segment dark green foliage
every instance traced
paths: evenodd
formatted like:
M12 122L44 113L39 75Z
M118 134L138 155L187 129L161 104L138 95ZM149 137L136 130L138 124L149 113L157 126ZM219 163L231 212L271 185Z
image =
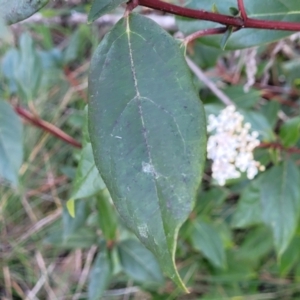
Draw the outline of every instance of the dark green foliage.
M79 3L51 3L41 14L51 18L49 23L22 25L21 30L9 30L6 25L27 18L48 1L14 1L0 0L0 54L0 207L1 297L9 299L47 299L134 299L299 299L300 263L299 247L300 177L299 60L299 36L273 44L267 44L289 36L291 31L241 29L235 32L229 25L225 34L203 37L188 45L176 39L146 16L128 11L112 28L83 24L69 26L68 20L76 12L87 13L90 24L105 14L124 13L125 0L96 0ZM201 67L216 89L227 95L250 128L259 134L260 145L253 152L254 159L265 167L252 179L242 172L240 177L228 180L221 187L213 176L212 160L205 160L207 144L206 126L211 114L217 116L225 107L221 96L211 92L207 83L191 73L185 61L185 55ZM281 1L243 0L248 17L266 20L299 21L300 5L298 0ZM184 1L188 7L241 18L236 0ZM176 17L178 28L186 35L202 29L220 27L215 23ZM21 107L32 116L22 125L19 115ZM68 140L66 133L78 141L76 145ZM64 24L53 24L53 16ZM246 85L253 79L254 84L247 90ZM258 47L234 52L229 50ZM182 5L181 1L165 1ZM164 14L159 20L168 20ZM183 295L188 289L191 295Z

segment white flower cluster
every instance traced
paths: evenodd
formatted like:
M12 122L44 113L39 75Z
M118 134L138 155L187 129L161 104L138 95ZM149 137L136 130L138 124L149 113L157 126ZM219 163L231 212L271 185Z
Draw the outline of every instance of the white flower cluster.
M244 119L243 115L236 111L234 106L228 106L217 116L209 114L207 130L211 134L208 140L207 151L208 158L213 160L212 169L212 177L217 181L219 185L225 185L227 179L239 178L244 171L249 179L253 179L259 170L264 172L265 168L258 162L254 160L253 153L254 148L258 146L261 142L257 139L259 134L257 131L250 132L251 127L251 123L243 123Z

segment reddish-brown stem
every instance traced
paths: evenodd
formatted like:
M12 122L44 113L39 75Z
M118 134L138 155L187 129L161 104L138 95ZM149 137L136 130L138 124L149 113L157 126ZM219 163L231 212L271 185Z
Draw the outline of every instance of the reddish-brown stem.
M204 36L220 34L226 32L227 28L228 27L221 27L217 28L214 28L206 29L199 31L198 31L187 36L184 40L185 45L189 44L191 42L196 39Z
M139 0L131 0L127 2L127 7L126 12L125 14L132 11L133 9L139 5Z
M281 144L276 142L272 142L270 143L262 143L257 147L260 148L269 148L278 149L284 151L288 153L295 154L300 154L300 149L295 147L286 148Z
M184 41L185 45L186 45L196 39L204 36L215 35L225 33L228 29L228 27L220 27L216 28L213 28L201 30L191 34L184 39ZM241 28L233 28L233 32L234 32L240 29Z
M243 27L243 22L240 18L209 12L202 10L196 10L179 6L158 0L139 0L139 4L143 6L177 15L196 19L205 20L216 22L221 24L234 26L237 27Z
M238 6L241 17L244 21L248 19L244 4L243 0L237 0L238 4Z
M260 20L248 18L244 20L240 17L234 17L217 13L214 13L202 10L197 10L183 7L158 0L139 0L139 4L146 7L166 12L177 15L201 20L205 20L214 22L229 26L247 28L266 29L275 30L296 31L300 31L300 23L278 21L274 21Z
M37 127L38 127L49 133L66 142L77 148L81 148L82 146L80 143L57 127L52 124L41 119L24 108L18 105L14 107L15 112L24 119L28 121Z
M277 101L282 104L288 106L296 108L299 108L299 105L295 102L288 100L284 99L280 96L273 93L267 90L262 90L262 97L268 100L273 100Z

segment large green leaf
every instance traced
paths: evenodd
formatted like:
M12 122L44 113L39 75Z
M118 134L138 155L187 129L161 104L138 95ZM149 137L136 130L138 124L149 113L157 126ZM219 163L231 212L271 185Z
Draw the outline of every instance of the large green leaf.
M113 10L121 4L127 2L127 0L94 0L91 7L88 17L88 22L92 22L101 16Z
M8 103L0 99L0 177L1 177L11 182L16 186L18 182L18 171L22 163L23 157L23 151L22 128L22 124L19 118Z
M161 285L164 281L163 274L162 276L161 270L155 258L152 253L136 240L125 240L118 245L118 250L120 258L120 261L124 271L132 278L137 281L144 283L155 283Z
M290 160L285 160L281 165L275 166L261 174L260 188L262 207L263 218L264 222L272 228L275 246L279 256L285 251L293 236L297 227L299 217L300 205L300 174L298 169L294 162Z
M31 1L25 0L0 0L0 11L1 17L5 19L5 21L9 24L15 23L25 19L31 16L32 15L44 6L49 0L29 0Z
M287 1L283 0L264 0L262 6L262 0L244 0L245 7L248 15L250 18L254 18L268 20L288 21L293 22L299 22L300 12L300 2L297 0L291 0ZM231 35L226 46L226 49L237 49L246 48L275 41L287 36L291 34L291 32L285 31L263 30L253 29L242 29ZM208 11L212 11L213 3L217 8L219 13L230 15L230 7L237 7L237 0L217 0L213 1L209 0L192 0L190 1L186 0L187 6L194 9L203 9ZM178 18L177 20L180 31L186 34L189 34L196 31L220 26L220 24L206 21L193 20L184 18ZM203 37L201 40L205 44L220 48L221 44L222 35L218 36Z
M195 196L201 180L204 162L206 145L206 129L204 112L180 47L174 39L154 22L144 17L133 14L120 20L100 44L92 59L89 77L89 98L90 133L96 164L118 210L126 224L155 255L164 271L179 285L184 288L175 267L174 259L178 230L193 208Z

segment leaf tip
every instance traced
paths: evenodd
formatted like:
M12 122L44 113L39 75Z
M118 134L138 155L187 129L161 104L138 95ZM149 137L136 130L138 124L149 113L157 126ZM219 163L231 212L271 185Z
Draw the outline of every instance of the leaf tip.
M66 204L67 209L69 213L72 218L75 218L75 200L73 199L69 199Z
M176 272L173 277L170 278L173 280L173 281L181 291L187 294L191 293L190 292L182 280L180 276L177 271L176 269Z

